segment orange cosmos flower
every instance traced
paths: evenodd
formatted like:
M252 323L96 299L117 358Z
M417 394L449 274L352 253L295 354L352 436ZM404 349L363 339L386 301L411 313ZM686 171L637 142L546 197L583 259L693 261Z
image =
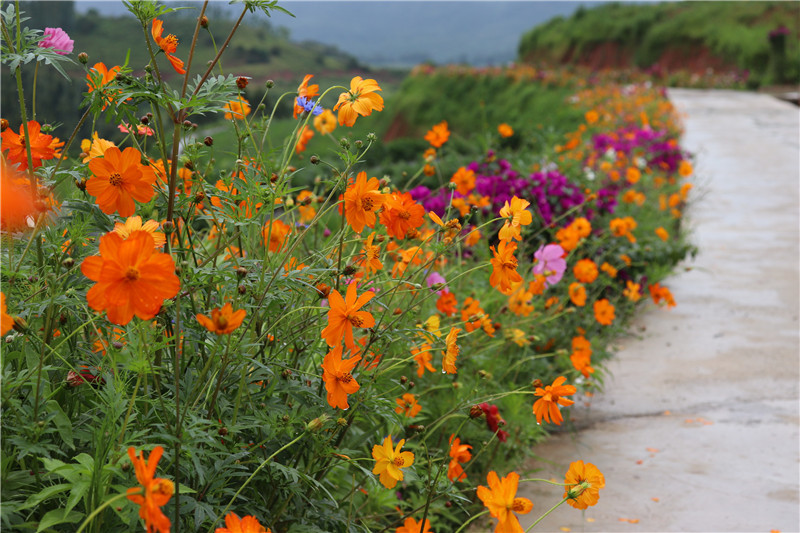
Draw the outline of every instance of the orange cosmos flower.
M474 171L470 170L465 167L460 167L451 178L449 182L456 184L456 191L463 196L467 196L475 187L475 183L476 177Z
M649 286L649 291L653 300L656 305L660 304L662 299L669 309L673 307L677 304L676 303L672 294L670 290L666 287L662 287L658 282Z
M295 148L296 153L299 154L305 151L307 147L307 144L314 135L314 130L304 125L300 132L299 136L298 141Z
M440 295L436 303L436 308L443 314L447 316L452 316L456 313L457 309L457 301L455 296L453 293L443 290L442 290Z
M297 97L304 97L309 100L312 100L319 95L319 85L315 84L311 85L307 84L314 75L307 74L299 86L298 85ZM297 98L295 98L294 105L293 118L297 118L305 109L297 103Z
M122 151L115 147L110 147L104 153L103 158L92 159L89 163L89 168L93 175L86 183L86 193L96 197L96 202L102 211L107 214L112 214L116 211L123 217L129 217L135 213L135 205L134 200L142 203L149 202L155 194L153 185L156 181L156 175L150 166L140 164L142 154L131 146Z
M612 324L615 318L615 309L608 299L602 299L594 302L593 307L596 321L602 325L608 326Z
M577 229L571 225L564 228L561 228L557 231L555 236L558 241L560 246L567 252L571 251L577 247L581 239Z
M406 440L402 438L394 449L392 446L391 434L384 439L382 445L374 445L372 451L372 456L377 461L371 473L380 475L379 479L382 485L387 488L394 488L398 481L402 480L404 475L400 468L412 467L414 460L414 454L411 452L402 452L400 451Z
M565 475L565 489L564 498L568 498L567 503L575 508L583 510L596 504L599 498L599 490L605 487L605 481L603 475L596 466L590 463L584 464L582 460L570 463L570 467Z
M99 138L98 132L94 132L92 136L92 140L85 139L81 142L82 156L82 162L86 163L97 157L102 157L108 148L116 146L113 142Z
M491 260L493 271L490 277L490 285L496 288L502 293L508 295L512 293L512 286L516 283L522 282L522 277L517 271L518 262L516 258L513 254L517 247L517 243L504 241L501 240L496 251L493 245L490 247L494 256Z
M600 270L601 270L608 274L611 278L616 278L617 274L618 274L618 270L607 262L605 262L600 266Z
M623 295L631 301L636 303L641 297L641 285L630 280L627 280L626 287L623 291Z
M4 335L13 328L14 324L14 319L8 314L5 299L5 295L0 291L0 335Z
M573 352L570 356L570 359L575 369L582 373L585 378L588 378L590 374L594 372L594 368L591 367L591 360L592 350L590 341L581 335L582 336L577 336L572 339L572 346Z
M357 297L356 282L352 281L348 286L345 298L336 290L331 290L328 298L330 307L328 314L328 324L322 331L322 337L329 346L336 346L344 339L346 346L352 351L355 347L353 336L353 328L371 328L376 324L372 313L359 310L375 296L374 292L368 291Z
M563 420L558 405L567 406L573 405L574 401L564 398L575 393L577 389L572 385L562 385L566 381L566 377L560 375L552 384L545 387L546 388L537 387L535 391L535 396L541 397L533 404L533 413L536 415L537 423L541 424L542 417L547 422L551 422L559 426Z
M383 98L375 92L382 90L374 79L368 79L364 80L359 76L355 76L351 81L349 91L341 94L336 104L333 109L335 111L341 106L338 114L339 124L350 127L354 125L358 115L367 116L371 114L373 110L378 111L382 111L384 105Z
M180 282L175 273L175 265L171 256L156 251L152 236L144 231L135 231L126 241L116 233L111 232L101 237L99 245L100 256L86 257L81 266L81 270L84 275L97 283L89 289L86 296L89 306L96 311L106 311L108 320L117 325L126 325L135 315L144 320L152 319L159 311L164 300L174 297L180 288Z
M322 364L323 372L323 379L327 393L327 401L331 407L336 408L345 409L349 409L348 395L356 392L360 389L360 385L351 374L352 370L361 359L361 355L356 355L350 359L342 360L342 347L339 343L327 353Z
M409 192L404 193L395 193L388 196L384 203L384 209L380 214L380 221L386 228L389 235L397 239L404 239L410 230L418 228L423 225L424 221L425 210L423 206L415 202Z
M641 177L641 173L639 169L635 167L628 167L626 170L626 179L629 183L634 184L639 181Z
M693 172L693 168L691 163L687 160L681 160L678 171L680 176L684 178L690 176Z
M447 478L454 482L466 480L466 475L461 464L470 461L472 457L471 452L472 446L461 443L459 438L452 434L449 440L450 446L449 455L451 458L448 468Z
M498 132L502 138L507 138L513 136L514 132L511 126L505 123L501 123L497 128Z
M587 296L585 288L582 284L575 282L570 284L568 291L570 299L575 306L582 307L585 305Z
M506 220L499 232L499 238L501 241L522 240L520 229L523 226L529 225L532 221L532 215L526 208L531 204L527 201L514 196L510 201L506 201L499 214Z
M424 523L418 522L412 517L409 517L404 520L403 526L397 528L395 533L433 533L430 529L430 521L425 518Z
M166 241L165 234L157 231L159 224L156 220L149 220L143 224L140 216L134 216L126 219L125 223L115 222L114 232L120 235L123 239L127 239L136 231L144 231L150 234L153 238L156 248L163 246Z
M101 89L115 80L116 76L121 70L121 66L114 66L109 70L104 63L98 61L90 70L87 74L87 82L88 92ZM109 104L113 103L115 98L122 90L117 90L111 94L107 94L104 98L104 104L102 109L105 109Z
M452 327L445 340L446 344L446 352L443 352L443 371L449 374L455 374L457 371L455 364L460 351L460 349L456 343L458 333L462 330L459 328Z
M465 329L467 333L471 332L480 327L484 318L487 316L483 309L480 306L480 301L468 296L464 301L462 305L461 314L462 321L465 321Z
M325 109L322 113L314 118L313 123L314 128L321 134L325 135L333 132L336 128L336 117L331 110ZM297 104L295 104L296 108Z
M586 258L578 261L572 269L576 279L580 282L589 284L596 280L599 273L596 264L590 259Z
M31 119L27 122L28 132L28 138L25 137L24 128L21 124L18 135L10 127L4 130L0 135L2 139L2 152L8 151L7 158L10 163L19 165L19 170L28 170L28 163L26 146L30 146L32 162L34 170L42 165L42 161L51 159L57 156L56 150L59 146L53 144L53 136L41 134L41 124Z
M656 235L663 241L667 241L669 238L669 233L662 227L658 227L655 231Z
M488 487L480 485L477 490L477 495L488 509L491 515L499 520L494 533L523 533L523 530L514 512L521 514L527 514L532 510L533 504L528 498L516 498L519 476L514 471L501 479L495 471L490 471L487 477Z
M291 233L292 229L290 226L277 219L268 224L267 223L262 231L264 241L268 243L268 248L270 252L275 252L280 251L284 244L287 236Z
M344 194L344 211L347 221L356 233L361 233L365 226L374 228L376 221L376 214L381 208L386 200L386 196L380 192L380 184L378 179L374 177L368 179L365 171L358 173L355 180L347 189Z
M251 108L248 101L241 96L238 96L236 100L231 100L222 107L225 110L224 117L227 121L232 119L241 120L250 114Z
M433 373L435 370L431 363L432 357L432 347L427 343L418 348L412 348L411 351L413 357L418 366L416 371L419 378L424 375L425 369Z
M29 229L35 226L38 210L34 203L30 188L30 180L16 167L11 166L1 157L2 170L0 174L0 229L4 232L12 233Z
M585 119L588 125L589 124L594 124L599 119L599 115L597 111L593 110L590 110L585 113Z
M394 411L399 414L403 413L405 417L412 418L416 416L421 410L422 406L418 404L416 396L410 393L406 393L402 395L402 397L396 399L397 406Z
M212 309L210 318L202 314L197 314L196 317L199 323L209 331L218 335L230 334L241 325L246 315L246 310L240 309L234 312L231 303L227 301L220 310L220 308Z
M172 55L177 51L178 39L174 34L169 34L165 37L162 37L163 31L163 21L154 18L152 22L151 32L153 39L165 55L174 69L179 74L185 74L184 64L182 60Z
M216 528L215 533L271 533L271 529L265 529L254 516L246 516L240 519L235 513L229 512L225 517L225 523L226 527L222 528Z
M623 218L617 218L610 220L609 227L613 235L619 237L625 236L631 243L635 243L636 239L632 232L638 225L632 217L625 217Z
M356 259L356 264L361 265L364 269L364 274L367 279L371 274L383 269L383 264L380 260L380 247L372 244L375 236L375 232L372 232L368 237L360 254Z
M147 533L169 533L171 524L169 519L160 509L167 503L174 492L174 483L166 478L154 478L157 465L163 453L163 448L157 445L151 452L146 462L143 450L137 458L134 447L128 448L128 454L133 465L137 479L142 488L131 488L127 490L129 500L140 505L139 515L145 522Z
M438 148L442 146L449 139L450 133L447 121L443 121L438 124L434 125L426 134L424 137L433 147Z

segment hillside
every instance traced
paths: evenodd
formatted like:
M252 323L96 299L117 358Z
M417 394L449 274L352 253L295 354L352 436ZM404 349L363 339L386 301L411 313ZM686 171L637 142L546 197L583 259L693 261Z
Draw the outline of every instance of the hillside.
M520 60L531 63L560 63L584 65L595 69L636 67L658 71L688 70L695 73L705 72L708 68L718 71L734 70L747 71L750 86L798 81L800 77L800 47L798 43L798 26L800 22L800 2L663 2L656 4L643 3L631 4L611 3L576 11L570 18L558 17L529 31L520 41L518 53ZM778 39L769 40L770 33L782 26L788 33L784 38L786 54L780 58Z

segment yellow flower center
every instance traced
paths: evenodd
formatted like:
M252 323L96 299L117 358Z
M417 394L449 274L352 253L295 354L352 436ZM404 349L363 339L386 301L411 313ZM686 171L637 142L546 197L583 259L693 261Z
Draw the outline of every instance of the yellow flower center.
M398 456L393 459L393 464L399 468L404 466L404 460L402 456Z
M522 512L526 510L527 506L527 502L522 498L515 498L512 503L511 510L518 512Z
M166 52L170 53L174 53L176 51L178 43L178 39L174 34L170 34L165 38L164 38L161 44L161 48Z
M120 186L124 183L123 182L121 175L115 172L111 174L110 173L109 180L110 185L115 186Z
M161 494L167 496L171 496L174 492L174 483L168 479L158 478L152 487L151 491L157 494Z
M129 266L125 274L125 278L130 281L135 281L139 279L140 275L139 270L132 266Z
M355 315L352 315L347 317L347 318L353 326L354 327L362 327L363 323L363 320L359 317Z
M404 220L406 220L410 219L410 213L406 210L402 210L398 215L398 217Z
M225 329L228 325L228 321L226 317L224 316L219 316L216 321L217 327L221 329Z
M346 384L350 383L353 379L352 374L346 372L336 378L339 382Z
M372 198L368 197L364 197L361 201L361 206L363 211L366 211L371 212L373 208L373 202Z

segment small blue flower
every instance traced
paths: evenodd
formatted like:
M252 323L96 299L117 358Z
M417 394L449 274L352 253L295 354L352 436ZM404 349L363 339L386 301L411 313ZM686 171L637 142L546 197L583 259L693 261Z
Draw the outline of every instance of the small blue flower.
M323 110L321 106L317 105L313 100L310 100L303 96L301 96L296 99L297 105L301 106L305 111L317 116L321 114Z

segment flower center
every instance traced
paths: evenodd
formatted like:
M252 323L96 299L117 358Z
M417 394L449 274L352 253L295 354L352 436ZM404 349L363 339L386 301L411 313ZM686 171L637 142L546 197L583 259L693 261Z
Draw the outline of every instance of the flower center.
M394 458L393 463L394 465L398 467L398 468L403 467L404 463L404 460L402 456L398 456Z
M159 494L172 497L171 496L174 492L174 483L168 479L158 478L155 482L151 489L153 493Z
M176 51L178 43L178 38L173 34L169 34L165 39L164 37L162 49L167 52L172 53Z
M125 278L130 281L137 281L140 277L140 273L135 267L131 266L129 266L125 274Z
M522 512L526 511L527 507L527 502L522 498L515 498L511 506L511 510L518 512Z
M216 321L217 325L220 329L225 329L228 325L228 321L226 317L224 316L219 316Z
M347 317L347 318L354 327L362 327L363 323L363 320L359 317L355 315L351 315Z
M406 220L410 219L410 213L406 210L402 210L398 215L398 217L404 220Z
M361 203L362 210L367 211L372 211L373 207L373 202L372 198L368 197L363 197Z
M336 378L339 382L346 384L350 383L353 379L352 374L346 372Z
M111 174L110 173L109 180L110 185L115 186L120 186L124 183L123 182L121 175L115 172Z

